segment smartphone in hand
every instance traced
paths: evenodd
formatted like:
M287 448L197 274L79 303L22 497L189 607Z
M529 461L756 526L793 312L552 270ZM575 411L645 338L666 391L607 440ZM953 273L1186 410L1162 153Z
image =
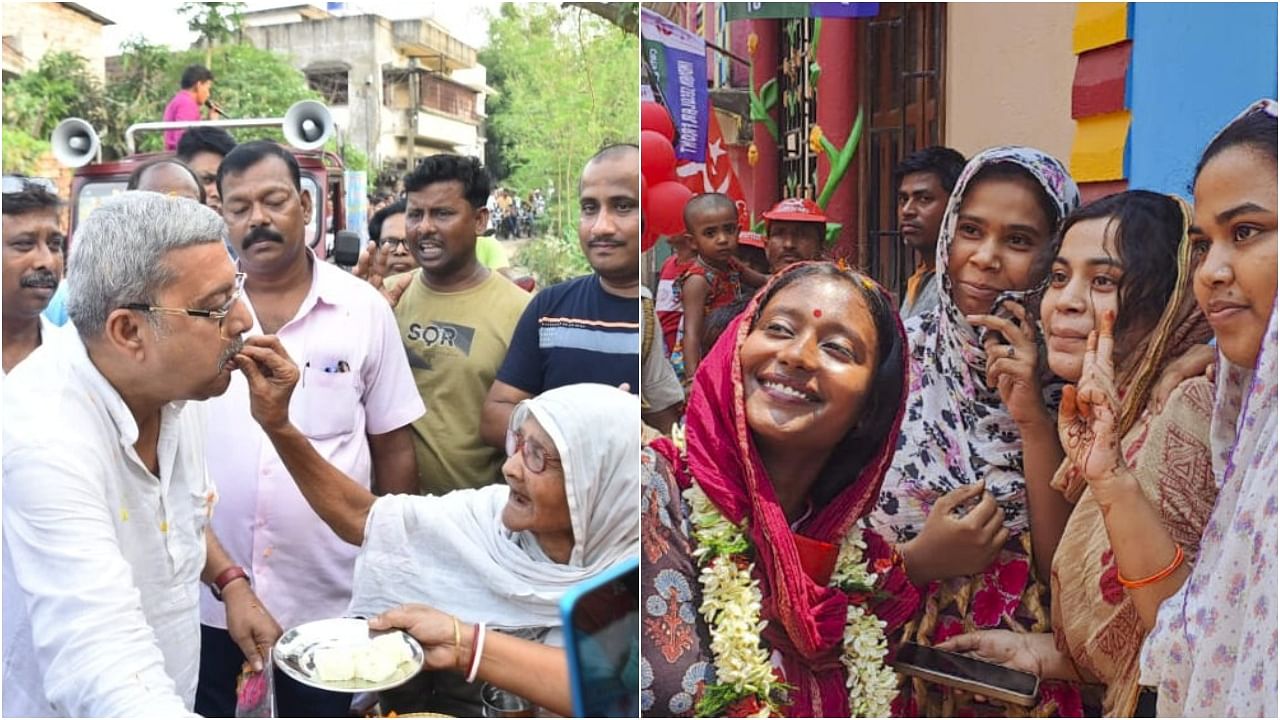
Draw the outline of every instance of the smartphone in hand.
M897 672L1024 707L1033 707L1037 704L1039 678L1032 674L1011 669L971 657L911 643L905 643L899 649L892 665Z

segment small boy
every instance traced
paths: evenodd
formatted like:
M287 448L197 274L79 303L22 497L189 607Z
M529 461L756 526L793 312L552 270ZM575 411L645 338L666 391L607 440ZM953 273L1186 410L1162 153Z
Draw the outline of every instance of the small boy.
M683 324L683 309L679 300L675 294L675 281L696 261L696 253L693 249L688 234L675 235L666 239L673 252L664 262L660 272L654 304L655 312L663 332L665 357L669 360L677 342L678 336Z
M685 386L691 381L704 354L702 339L705 319L711 311L738 301L745 294L744 281L752 282L758 274L743 265L736 256L740 229L738 208L728 196L717 193L705 193L689 199L684 211L686 230L697 256L695 262L675 281L674 290L684 312L683 330L678 337L672 356L672 363Z

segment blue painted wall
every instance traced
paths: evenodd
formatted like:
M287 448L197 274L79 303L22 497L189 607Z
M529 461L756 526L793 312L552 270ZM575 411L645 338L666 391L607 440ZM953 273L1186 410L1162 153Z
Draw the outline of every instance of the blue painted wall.
M1277 5L1273 3L1156 3L1130 2L1133 52L1128 88L1133 117L1128 154L1129 187L1176 193L1189 198L1188 185L1200 154L1213 135L1255 99L1277 97Z

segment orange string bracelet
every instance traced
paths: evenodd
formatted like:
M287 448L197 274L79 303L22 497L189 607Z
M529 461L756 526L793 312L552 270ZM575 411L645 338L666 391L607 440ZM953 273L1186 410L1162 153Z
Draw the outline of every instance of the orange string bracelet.
M1126 578L1117 571L1117 579L1122 586L1129 589L1139 589L1164 580L1179 568L1184 561L1185 557L1184 552L1180 545L1175 544L1176 551L1172 560L1168 566L1154 574L1138 580L1130 580Z

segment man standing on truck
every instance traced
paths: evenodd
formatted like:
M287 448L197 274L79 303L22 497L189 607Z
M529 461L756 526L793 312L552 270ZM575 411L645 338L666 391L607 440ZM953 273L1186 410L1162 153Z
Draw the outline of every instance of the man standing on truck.
M194 63L184 70L181 80L181 88L170 101L164 112L163 118L164 122L183 121L197 121L201 119L200 108L210 100L213 75L209 68ZM166 151L174 151L186 129L174 129L164 131L164 145ZM210 119L214 119L217 115L211 108Z

